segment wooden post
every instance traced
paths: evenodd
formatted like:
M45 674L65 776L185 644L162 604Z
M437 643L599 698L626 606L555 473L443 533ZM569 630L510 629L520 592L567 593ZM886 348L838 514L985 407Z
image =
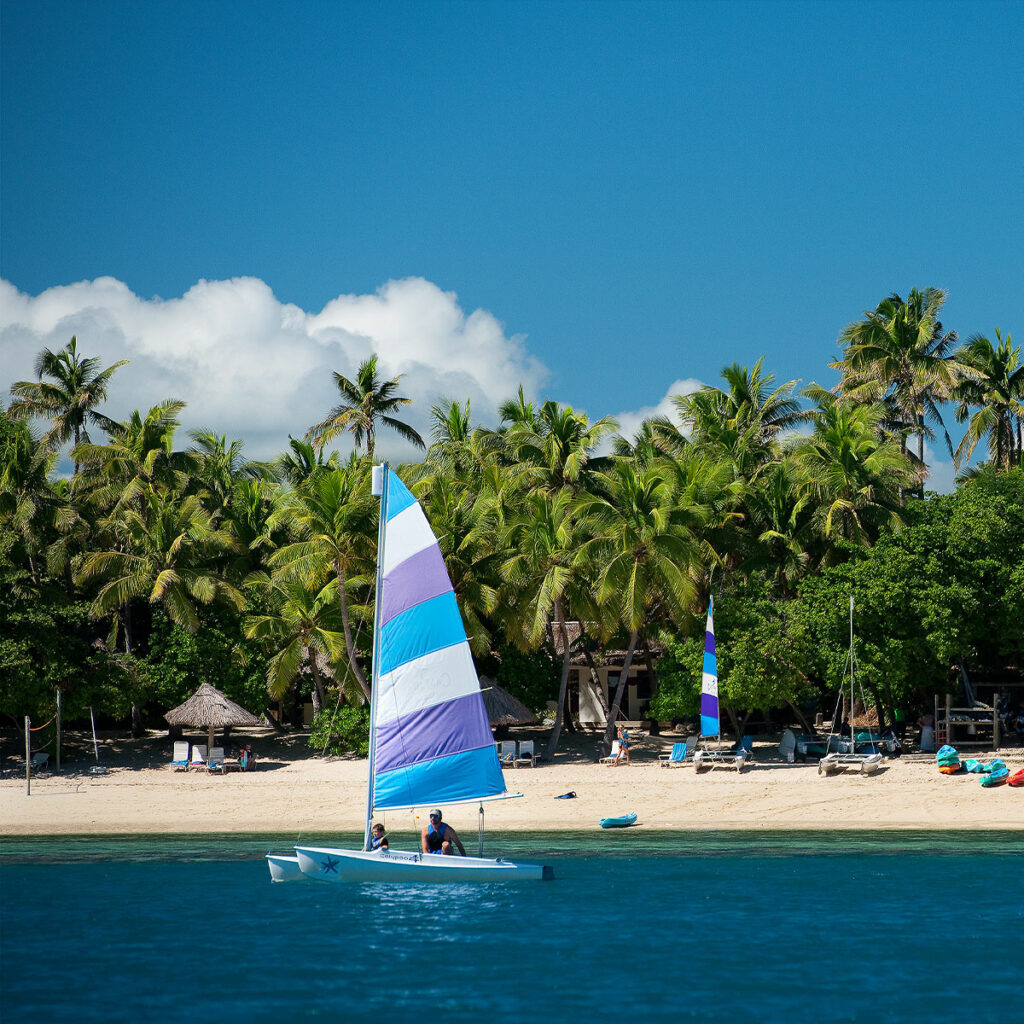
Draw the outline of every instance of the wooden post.
M1000 693L995 693L993 697L993 750L998 751L1000 744L1000 727L998 710L1000 699Z
M61 691L58 684L56 692L57 707L56 712L56 769L58 773L61 771L61 740L62 736L61 729L61 710L62 706Z
M31 784L31 734L30 717L25 715L25 734L26 766L26 796L30 796Z

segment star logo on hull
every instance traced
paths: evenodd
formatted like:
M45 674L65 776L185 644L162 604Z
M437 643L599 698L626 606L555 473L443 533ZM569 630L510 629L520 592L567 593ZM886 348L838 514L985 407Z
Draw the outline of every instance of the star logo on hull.
M338 874L338 867L340 860L329 856L321 863L321 871L325 874Z

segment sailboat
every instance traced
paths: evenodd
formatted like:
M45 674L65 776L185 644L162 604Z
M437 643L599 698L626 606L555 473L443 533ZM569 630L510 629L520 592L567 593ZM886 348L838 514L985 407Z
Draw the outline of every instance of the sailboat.
M372 491L381 501L373 643L368 786L363 849L354 850L296 845L295 855L268 854L268 867L275 882L307 877L331 881L378 882L454 882L547 879L554 876L551 867L503 860L371 848L371 825L377 812L478 802L481 827L479 851L482 855L483 802L522 795L507 793L458 605L438 543L418 502L387 463L374 468Z
M863 774L873 774L882 763L882 755L876 752L868 753L857 753L853 724L853 714L855 682L855 658L853 625L854 599L851 593L849 604L849 649L844 670L844 687L847 667L849 671L850 699L850 738L846 741L837 738L834 743L835 720L839 714L834 715L826 747L827 754L819 761L818 773L826 775L837 774L849 769L857 769ZM837 705L837 710L842 698L842 692ZM838 745L839 750L833 750L833 745ZM863 690L861 690L861 698L863 703Z
M705 634L705 645L702 672L702 688L700 708L702 749L695 751L693 760L695 768L708 767L735 767L739 773L751 755L749 750L742 746L737 751L721 751L720 713L718 694L718 681L712 597L709 601ZM718 747L714 750L708 749L707 742L711 737L717 739Z

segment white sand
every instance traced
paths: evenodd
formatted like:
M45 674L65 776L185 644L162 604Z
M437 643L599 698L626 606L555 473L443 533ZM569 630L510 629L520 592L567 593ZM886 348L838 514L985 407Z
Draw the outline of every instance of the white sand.
M486 804L488 830L575 830L596 828L600 817L637 812L639 825L660 829L1024 829L1024 788L983 788L975 775L942 776L931 761L890 760L873 776L819 777L816 765L779 763L774 747L755 748L755 761L741 773L720 769L698 775L690 765L668 769L657 764L657 751L671 743L672 736L642 744L631 767L612 768L593 763L593 740L553 764L505 771L507 786L524 798ZM178 773L162 762L171 747L165 735L138 764L115 764L108 775L91 775L88 760L72 761L65 774L43 773L32 779L31 797L9 761L0 786L0 831L1 835L100 833L276 832L306 836L319 831L361 831L365 809L366 761L344 760L262 758L255 772L212 775L202 772ZM476 833L477 807L466 805L445 808L446 821L467 833ZM417 820L411 812L394 812L384 817L389 830L399 835L425 824L423 808ZM1024 765L1021 750L999 753L1013 771ZM555 800L555 795L575 790L576 800Z

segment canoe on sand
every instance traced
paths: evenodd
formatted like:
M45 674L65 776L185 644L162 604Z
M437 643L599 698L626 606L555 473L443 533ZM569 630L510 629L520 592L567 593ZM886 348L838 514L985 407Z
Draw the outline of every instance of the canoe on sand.
M632 813L615 817L604 818L600 820L600 826L604 829L629 827L636 822L637 817L637 813Z

